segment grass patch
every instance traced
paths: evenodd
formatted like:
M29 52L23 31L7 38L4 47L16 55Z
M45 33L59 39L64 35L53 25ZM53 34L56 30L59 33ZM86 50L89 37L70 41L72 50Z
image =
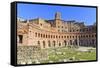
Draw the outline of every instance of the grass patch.
M77 49L73 48L69 48L65 47L67 48L61 47L63 48L57 48L53 49L55 48L44 49L44 51L47 51L48 55L48 57L49 59L42 63L48 63L49 61L53 61L53 63L56 62L64 62L65 59L66 63L68 61L85 61L92 60L96 60L96 49L90 49L87 51L77 51Z

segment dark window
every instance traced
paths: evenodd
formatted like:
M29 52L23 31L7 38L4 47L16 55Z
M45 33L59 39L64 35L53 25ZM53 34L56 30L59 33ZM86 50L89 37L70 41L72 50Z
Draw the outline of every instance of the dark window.
M91 37L91 35L88 36Z
M63 36L62 37L63 39Z
M60 39L60 36L59 37Z
M76 37L77 39L77 36Z
M88 35L85 36L88 38Z
M43 25L41 24L40 24L41 26Z
M43 38L45 38L45 34L44 33Z
M23 36L21 35L19 35L19 43L22 43L23 39Z
M69 38L69 36L66 37Z
M66 38L66 36L63 37Z
M70 37L71 39L71 36Z
M94 37L94 35L91 36Z
M37 37L37 33L35 33L35 37Z

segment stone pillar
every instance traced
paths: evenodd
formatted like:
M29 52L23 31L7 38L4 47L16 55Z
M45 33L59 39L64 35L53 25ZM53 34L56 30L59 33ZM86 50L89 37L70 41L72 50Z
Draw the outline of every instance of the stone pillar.
M79 38L77 38L77 44L79 48Z

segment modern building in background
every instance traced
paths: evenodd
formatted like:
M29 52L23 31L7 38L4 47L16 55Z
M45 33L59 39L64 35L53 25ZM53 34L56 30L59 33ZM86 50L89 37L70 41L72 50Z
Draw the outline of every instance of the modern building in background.
M74 20L66 21L61 19L61 14L60 12L56 12L55 15L55 19L49 20L45 20L40 18L28 20L19 19L18 17L17 24L17 42L18 46L34 46L42 48L40 49L49 48L63 47L72 46L79 46L92 47L96 47L96 22L92 25L85 25L84 22L78 22Z

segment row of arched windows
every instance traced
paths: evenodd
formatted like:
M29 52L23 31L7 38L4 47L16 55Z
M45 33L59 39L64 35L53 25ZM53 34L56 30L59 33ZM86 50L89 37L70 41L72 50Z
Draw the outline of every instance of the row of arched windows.
M71 36L63 36L59 35L61 36L57 35L49 35L45 34L35 33L35 37L42 38L93 38L97 36L95 35L83 35Z

